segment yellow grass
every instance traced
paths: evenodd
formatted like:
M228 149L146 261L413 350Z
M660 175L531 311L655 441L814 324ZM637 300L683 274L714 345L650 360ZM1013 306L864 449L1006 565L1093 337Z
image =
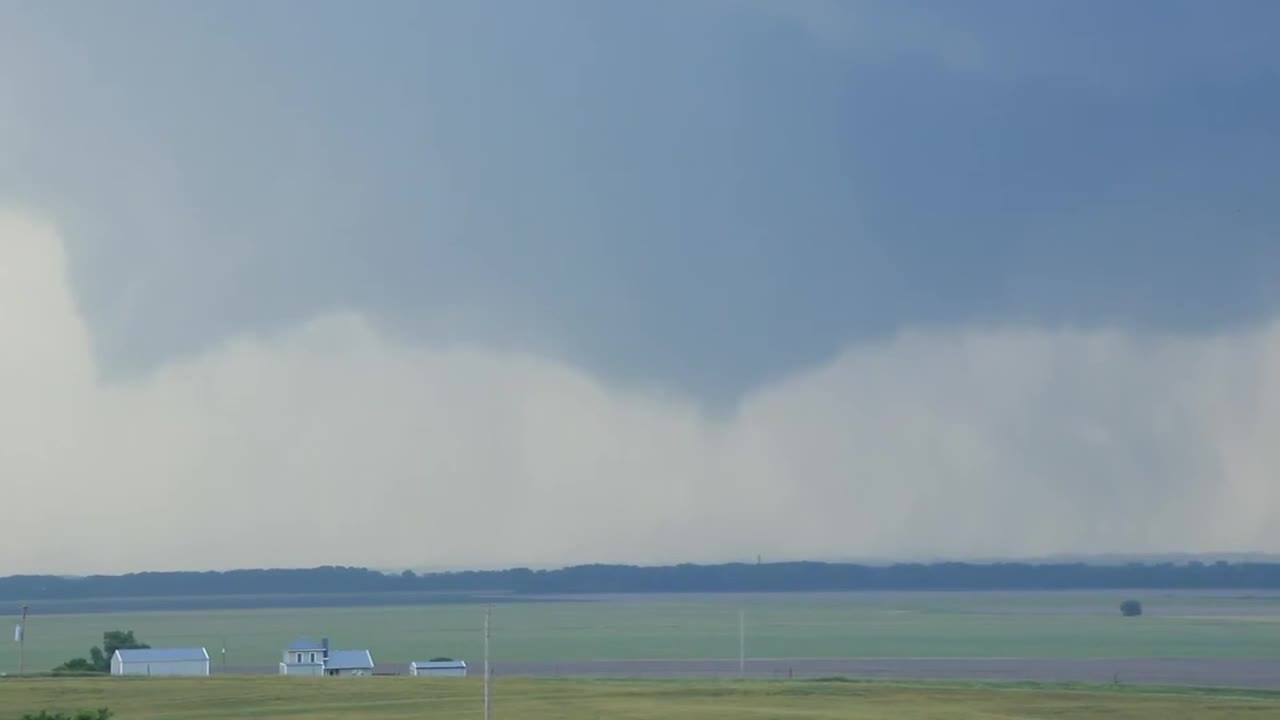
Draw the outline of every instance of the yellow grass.
M1280 695L1176 692L1146 692L1131 690L939 686L825 682L613 682L503 679L495 682L495 718L527 720L632 720L649 719L728 720L732 719L841 720L944 718L952 720L991 720L1005 718L1106 718L1119 720L1280 717ZM207 720L229 718L303 718L307 720L431 718L482 718L481 687L476 679L457 680L402 677L338 678L223 677L184 679L138 678L52 679L7 679L0 682L0 720L17 719L27 712L111 708L119 720Z

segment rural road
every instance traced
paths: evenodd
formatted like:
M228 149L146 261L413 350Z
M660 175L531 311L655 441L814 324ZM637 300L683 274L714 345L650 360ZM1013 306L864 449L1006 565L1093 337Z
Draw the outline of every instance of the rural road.
M1280 689L1280 659L1206 659L1182 658L1104 659L978 658L893 658L807 659L749 659L746 664L746 677L761 679L840 677L875 679L918 680L1071 682L1136 684L1231 687L1257 689ZM493 672L496 677L556 677L657 679L732 678L739 676L737 660L600 660L559 662L555 661L494 661ZM276 672L275 666L228 667L226 672L261 674ZM376 673L408 674L407 664L378 664ZM471 673L480 673L479 663L471 663Z

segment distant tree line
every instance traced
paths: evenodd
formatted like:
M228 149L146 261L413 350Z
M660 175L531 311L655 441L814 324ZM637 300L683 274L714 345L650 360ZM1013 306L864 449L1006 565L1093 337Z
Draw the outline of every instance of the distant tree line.
M1280 589L1280 563L1175 563L1117 565L1001 563L982 564L962 563L902 564L879 566L835 563L789 562L785 563L662 566L586 565L553 570L516 569L415 574L411 572L387 573L359 567L326 566L308 569L266 569L219 572L151 572L114 576L63 577L57 576L16 576L0 578L0 601L102 598L396 592L499 592L532 595L549 594L691 592L772 592L894 590L1110 590L1135 588L1158 589Z

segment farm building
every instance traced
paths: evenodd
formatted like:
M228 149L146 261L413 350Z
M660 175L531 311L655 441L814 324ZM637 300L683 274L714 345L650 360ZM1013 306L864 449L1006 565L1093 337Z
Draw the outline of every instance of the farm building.
M374 664L369 650L343 650L331 652L325 664L325 674L333 676L362 675L372 674Z
M370 652L366 650L330 650L328 638L323 639L318 643L308 638L301 638L285 649L279 668L279 673L283 675L310 675L314 676L365 675L371 674L374 667Z
M465 661L416 661L410 664L410 674L414 676L445 677L465 677L467 673L467 667Z
M280 675L323 675L325 663L329 653L328 642L327 638L317 642L308 638L301 638L290 644L285 650L283 660L280 665Z
M112 675L147 676L207 676L210 672L209 656L205 648L174 648L122 649L116 650L111 659L110 671Z

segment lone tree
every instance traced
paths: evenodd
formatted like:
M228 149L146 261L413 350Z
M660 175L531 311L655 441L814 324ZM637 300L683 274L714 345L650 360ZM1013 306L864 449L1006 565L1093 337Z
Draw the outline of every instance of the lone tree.
M102 647L95 646L90 649L89 659L75 658L54 669L55 672L97 672L106 673L110 671L111 658L117 649L148 649L150 645L136 641L133 630L125 631L104 631Z
M1123 602L1120 607L1122 614L1126 617L1134 617L1142 615L1143 611L1142 605L1139 601L1130 599Z

